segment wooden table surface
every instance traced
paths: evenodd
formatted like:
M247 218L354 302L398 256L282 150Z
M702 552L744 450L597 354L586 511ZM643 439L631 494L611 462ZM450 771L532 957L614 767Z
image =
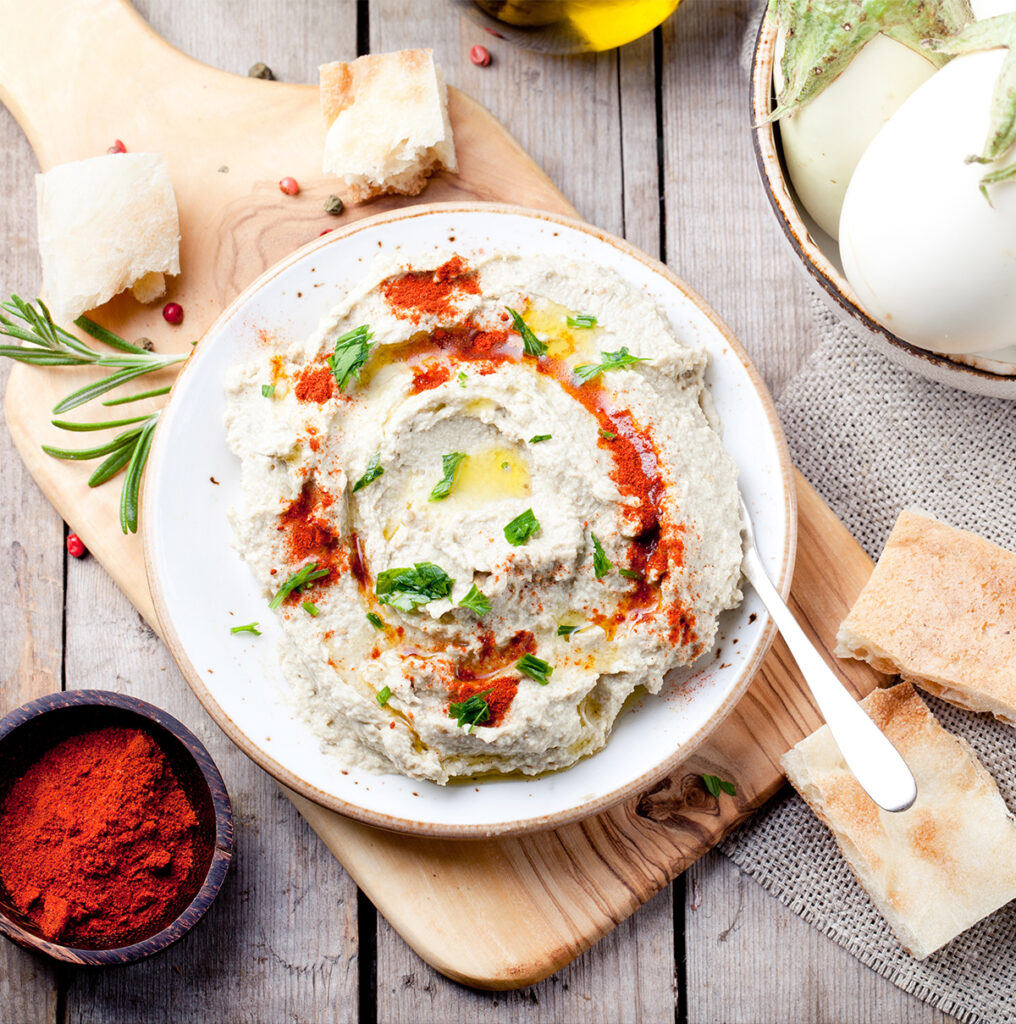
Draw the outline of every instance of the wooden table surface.
M513 993L481 993L452 984L423 963L374 910L268 777L232 746L197 704L167 651L95 562L65 556L63 524L24 469L5 431L0 431L0 713L60 688L107 688L131 693L169 709L201 737L220 766L234 802L237 828L236 868L207 918L180 944L148 963L102 973L64 971L0 941L0 1020L4 1024L290 1022L638 1022L898 1021L910 1024L951 1020L884 981L784 908L719 854L711 853L579 960L534 988ZM492 38L442 0L137 0L140 13L170 42L201 60L239 74L261 59L286 81L315 82L320 62L412 46L432 46L448 80L491 108L587 219L659 256L703 294L738 334L776 395L817 343L807 312L808 285L785 248L761 192L751 155L746 78L737 64L743 36L755 16L752 0L687 0L661 29L619 51L582 58L543 57ZM35 296L40 278L35 236L34 161L27 143L6 111L0 111L0 268L0 291ZM476 42L488 46L494 59L488 68L473 67L467 53Z

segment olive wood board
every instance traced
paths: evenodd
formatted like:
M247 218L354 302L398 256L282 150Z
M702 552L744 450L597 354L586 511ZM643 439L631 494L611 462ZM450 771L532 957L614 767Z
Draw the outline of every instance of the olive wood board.
M316 87L245 79L200 64L164 43L124 0L38 0L0 5L0 97L21 124L42 167L103 153L117 137L132 151L159 151L168 159L180 210L182 272L165 296L185 308L184 325L172 328L161 319L161 301L148 308L120 295L92 316L130 339L149 336L158 351L187 351L231 299L268 266L328 228L415 201L504 201L574 216L575 210L500 124L484 109L454 88L448 94L460 171L436 176L418 198L389 198L348 208L339 218L324 213L324 199L342 188L319 171L323 131ZM760 672L735 710L691 760L639 797L585 821L554 831L498 840L460 841L396 835L354 822L291 793L289 797L390 923L427 962L449 977L480 988L504 989L532 984L562 967L611 930L771 796L783 784L778 757L821 722L787 649L777 639ZM90 465L54 460L39 445L66 440L50 423L50 410L59 398L96 375L94 371L17 366L10 376L5 405L8 426L22 458L49 499L146 619L158 630L145 574L140 540L118 530L118 482L89 490ZM871 571L871 562L811 487L798 474L799 542L791 599L797 615L829 659L836 628ZM839 664L851 688L861 697L883 679L862 663ZM700 779L704 771L735 782L736 796L711 797ZM276 182L289 174L302 184L298 196L283 195ZM155 386L145 377L136 391Z

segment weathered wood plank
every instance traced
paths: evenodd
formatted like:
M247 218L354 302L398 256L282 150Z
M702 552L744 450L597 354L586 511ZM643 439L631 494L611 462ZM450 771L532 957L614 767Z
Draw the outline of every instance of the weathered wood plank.
M650 1024L673 1019L675 1000L670 889L659 893L588 952L540 984L518 991L482 992L459 986L439 976L402 942L382 918L378 946L378 1024L417 1024L421 1022L505 1024L553 1024L573 1021L585 1024Z
M725 857L714 851L689 870L686 908L688 1024L759 1024L770 1021L808 1020L812 1024L864 1024L877 1020L911 1024L946 1024L955 1020L907 994L872 971L766 893L754 880L738 871Z
M62 521L45 499L17 455L6 429L0 429L0 590L0 716L25 702L61 688L64 546ZM35 241L34 183L35 162L27 142L7 110L0 110L0 177L10 198L0 204L0 250L2 254L0 285L4 298L15 291L27 298L37 294L39 275ZM56 973L46 962L2 940L0 944L0 1016L14 1024L41 1024L56 1021ZM0 389L5 388L9 367L0 364Z
M625 56L623 75L629 94L619 87L622 60L617 52L582 58L547 57L525 51L488 35L443 0L371 0L371 49L381 51L421 45L432 46L449 82L458 86L489 108L545 170L584 217L614 233L624 234L654 255L658 250L659 217L654 203L647 209L639 197L656 194L658 180L655 141L655 106L651 40L645 40ZM378 1017L379 1021L465 1020L505 1021L662 1019L673 1015L673 917L669 890L655 898L582 958L541 984L521 992L493 995L474 992L445 980L411 951L382 917L378 929ZM469 63L469 49L477 42L489 48L493 58L488 68ZM622 182L637 200L628 207ZM629 159L626 143L640 141ZM632 957L637 958L638 970L632 972Z
M110 972L80 972L70 977L66 1015L67 1024L171 1019L179 1024L213 1021L356 1021L358 1017L356 888L341 867L322 846L272 780L236 749L202 710L166 649L94 559L71 563L68 574L66 679L68 688L104 688L132 694L168 710L192 729L207 746L222 772L234 805L237 844L234 867L217 902L195 930L167 953L143 963Z
M754 0L685 0L663 28L662 96L663 105L667 262L721 314L747 349L771 390L777 393L817 343L806 300L810 289L786 247L759 184L752 153L747 103L747 77L738 63L743 38L756 13Z

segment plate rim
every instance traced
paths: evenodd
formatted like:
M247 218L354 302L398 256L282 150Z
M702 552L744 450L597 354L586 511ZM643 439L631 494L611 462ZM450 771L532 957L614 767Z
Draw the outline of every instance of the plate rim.
M325 808L369 826L396 832L439 838L476 839L513 836L553 829L595 816L645 791L693 755L731 713L756 675L775 638L776 626L766 612L761 640L753 657L744 665L739 676L710 718L668 757L649 770L615 790L566 810L480 825L422 822L361 807L324 791L300 778L245 734L213 696L187 654L168 609L153 558L151 489L143 485L141 497L141 527L145 570L162 637L192 691L216 724L245 755L286 788ZM534 218L588 234L643 264L679 290L708 319L742 365L763 408L775 444L785 499L782 565L774 584L785 598L789 592L797 546L797 494L789 448L771 396L755 365L729 327L692 287L662 263L625 240L577 218L516 205L490 202L446 202L414 205L367 216L301 246L271 266L239 292L208 327L174 381L161 417L164 423L176 413L172 399L180 383L201 361L201 341L217 330L256 291L310 253L377 226L434 214L504 214ZM156 431L145 479L157 475L167 431Z

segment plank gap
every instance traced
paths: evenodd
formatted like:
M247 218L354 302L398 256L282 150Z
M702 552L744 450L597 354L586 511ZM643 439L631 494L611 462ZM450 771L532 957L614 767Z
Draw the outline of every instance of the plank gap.
M378 913L374 906L361 890L357 890L358 975L358 1016L359 1024L377 1024L378 1016L377 975L378 927Z
M620 175L621 215L621 236L627 239L627 213L625 199L625 170L624 147L624 105L622 93L622 75L621 48L616 48L615 53L615 63L617 98L619 162Z
M656 128L657 186L659 220L659 246L658 257L662 263L667 263L667 227L665 189L664 143L663 70L663 41L662 26L658 26L652 32L654 89Z
M688 1024L688 1001L686 997L687 973L687 941L685 925L687 887L687 873L683 872L675 878L672 886L674 949L674 975L675 993L674 1016L675 1024Z
M368 0L357 0L356 11L356 48L357 56L362 56L370 52L370 29L369 6Z

